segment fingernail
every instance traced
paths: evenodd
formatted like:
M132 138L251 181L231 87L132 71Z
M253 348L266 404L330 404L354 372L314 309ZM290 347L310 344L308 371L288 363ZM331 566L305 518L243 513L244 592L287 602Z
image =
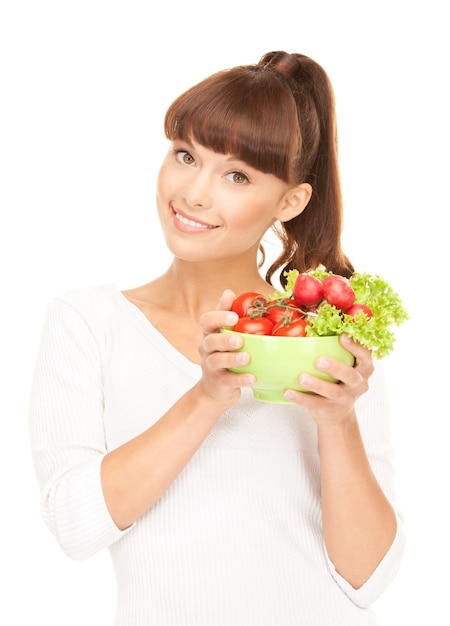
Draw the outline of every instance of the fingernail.
M349 335L343 333L342 338L343 343L348 344L351 342L351 339Z
M244 383L249 385L253 385L255 382L255 377L252 375L247 375L244 379Z
M324 370L329 368L330 363L328 359L322 357L318 359L317 364L316 364L318 368Z
M237 335L231 335L229 341L231 347L234 348L240 348L242 345L243 341L241 337Z
M312 382L312 378L311 376L307 374L304 374L300 376L299 381L302 386L306 387L310 386Z
M293 400L295 396L294 392L291 390L286 390L283 395L284 395L285 398L289 400Z
M225 318L226 325L234 326L237 322L239 318L237 314L233 312L228 312Z
M236 358L238 362L238 363L243 364L247 363L249 360L249 354L244 352L241 352L236 355Z

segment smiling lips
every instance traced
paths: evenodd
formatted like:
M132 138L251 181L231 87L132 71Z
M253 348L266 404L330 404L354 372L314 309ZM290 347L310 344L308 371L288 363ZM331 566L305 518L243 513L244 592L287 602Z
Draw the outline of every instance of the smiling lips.
M180 226L182 226L182 230L188 230L192 233L192 230L203 231L218 228L218 226L196 221L188 218L180 213L174 209L174 214L175 220L179 222Z

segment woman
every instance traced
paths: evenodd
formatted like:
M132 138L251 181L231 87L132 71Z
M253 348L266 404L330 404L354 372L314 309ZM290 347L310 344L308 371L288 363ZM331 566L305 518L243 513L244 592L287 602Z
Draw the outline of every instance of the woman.
M356 359L354 368L322 357L316 364L341 382L335 384L301 373L300 382L315 395L286 390L287 404L257 402L251 394L253 375L232 373L227 369L248 361L248 355L237 352L239 339L217 332L222 326L235 324L236 316L230 309L235 296L246 291L273 294L272 275L294 268L302 272L322 264L332 272L348 276L355 270L341 248L342 209L337 154L334 101L331 85L324 69L305 55L276 52L266 54L257 65L237 67L214 74L177 98L166 113L165 130L171 146L161 168L157 185L157 206L163 233L174 260L162 276L140 287L123 292L110 285L71 291L50 304L37 363L31 401L31 441L46 522L69 557L83 559L108 546L118 579L117 625L273 626L378 624L370 607L392 580L402 560L403 533L394 498L386 394L379 364L375 370L370 351L342 336L341 340ZM264 278L260 272L259 253L263 236L272 226L279 233L284 249Z

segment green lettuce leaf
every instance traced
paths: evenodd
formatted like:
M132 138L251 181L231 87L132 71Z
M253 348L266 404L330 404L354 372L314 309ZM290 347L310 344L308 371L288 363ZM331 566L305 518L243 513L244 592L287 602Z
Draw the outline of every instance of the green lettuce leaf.
M341 310L323 300L314 312L305 312L308 319L308 326L306 330L308 336L320 336L339 335L345 332L356 341L371 350L374 358L381 359L392 351L395 339L394 328L399 326L410 317L399 296L387 281L380 276L366 273L356 273L349 279L355 294L355 302L367 305L371 310L373 315L369 319L362 311L354 318ZM290 297L299 272L295 269L285 273L287 279L286 292L276 292L274 298ZM322 280L331 273L321 266L310 273Z

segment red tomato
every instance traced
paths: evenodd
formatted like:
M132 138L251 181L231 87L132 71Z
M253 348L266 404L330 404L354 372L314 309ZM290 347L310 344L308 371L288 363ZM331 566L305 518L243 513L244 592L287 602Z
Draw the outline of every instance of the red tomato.
M349 280L345 277L338 275L328 275L323 281L323 295L329 304L333 305L337 308L344 310L348 309L353 304L355 297L354 292Z
M361 303L354 303L353 305L348 308L345 312L346 314L350 315L354 318L361 311L363 311L369 320L372 316L372 312L370 308L366 305Z
M233 328L234 331L244 333L259 335L271 335L273 328L273 324L270 320L265 317L258 317L254 318L248 317L241 317L238 321Z
M306 328L308 324L304 318L298 318L293 321L289 324L284 326L282 322L279 325L275 326L272 332L272 335L277 336L306 337Z
M308 273L303 273L298 276L293 289L293 297L298 306L308 306L316 304L323 298L323 286L322 281Z
M262 294L255 292L245 292L238 296L234 301L231 308L232 311L238 314L239 317L244 317L248 315L249 310L255 307L255 301L265 302L265 298Z
M303 317L303 312L299 309L297 307L296 301L292 299L287 301L283 304L271 306L270 304L267 310L266 317L272 321L274 325L276 325L283 321L286 323L290 321Z

